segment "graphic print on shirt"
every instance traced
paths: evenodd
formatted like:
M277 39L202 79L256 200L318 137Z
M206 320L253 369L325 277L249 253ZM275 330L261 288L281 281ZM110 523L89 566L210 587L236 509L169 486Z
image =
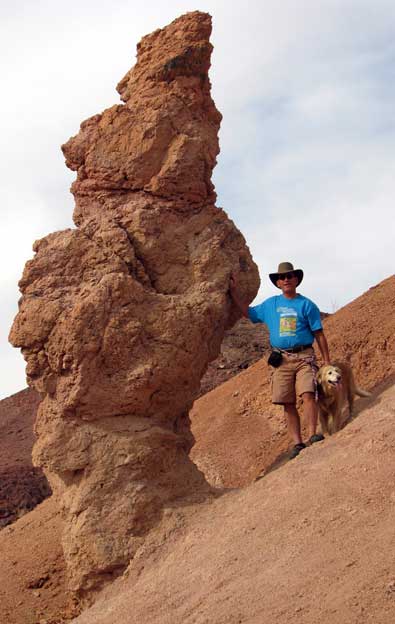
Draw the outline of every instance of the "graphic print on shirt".
M279 314L279 333L280 337L296 336L297 320L297 311L292 308L282 307L278 307L277 310Z

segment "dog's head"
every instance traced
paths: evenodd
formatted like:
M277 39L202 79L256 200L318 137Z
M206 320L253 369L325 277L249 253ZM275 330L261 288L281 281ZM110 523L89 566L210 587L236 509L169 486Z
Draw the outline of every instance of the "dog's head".
M341 383L342 378L342 374L341 370L337 366L329 365L323 365L319 370L317 376L317 381L323 388L328 389L335 389L339 387Z

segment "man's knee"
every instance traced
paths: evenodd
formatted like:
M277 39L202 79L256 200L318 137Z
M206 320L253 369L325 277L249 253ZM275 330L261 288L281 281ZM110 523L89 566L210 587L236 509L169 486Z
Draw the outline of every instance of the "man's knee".
M283 406L284 412L287 413L291 413L295 412L296 408L296 404L294 403L284 403Z

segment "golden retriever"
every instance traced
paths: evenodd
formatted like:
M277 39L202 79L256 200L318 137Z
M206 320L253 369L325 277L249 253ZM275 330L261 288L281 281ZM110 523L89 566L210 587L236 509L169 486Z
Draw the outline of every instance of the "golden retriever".
M351 416L355 396L366 397L372 396L371 394L361 389L356 385L352 371L348 364L340 362L335 362L330 365L325 365L320 368L317 374L319 417L323 433L328 433L331 435L340 430ZM349 415L344 417L343 412L347 401L349 409Z

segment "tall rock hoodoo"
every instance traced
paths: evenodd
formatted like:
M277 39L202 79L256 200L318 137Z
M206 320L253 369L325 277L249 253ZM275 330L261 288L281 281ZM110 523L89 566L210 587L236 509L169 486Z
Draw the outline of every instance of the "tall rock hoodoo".
M209 81L211 17L196 11L141 39L136 64L117 86L123 102L83 122L79 134L62 146L67 165L78 173L72 189L76 202L74 218L77 229L53 233L34 244L35 257L27 263L20 284L23 297L9 337L13 345L21 348L27 363L27 381L43 395L36 423L35 464L43 467L64 512L64 547L71 587L83 594L123 571L144 540L144 536L159 521L163 508L178 498L206 490L208 484L187 455L193 443L188 414L209 361L217 357L224 331L239 317L227 293L231 271L239 274L241 296L250 300L255 296L260 278L242 236L222 210L216 207L211 175L219 149L217 136L221 118L211 98Z

